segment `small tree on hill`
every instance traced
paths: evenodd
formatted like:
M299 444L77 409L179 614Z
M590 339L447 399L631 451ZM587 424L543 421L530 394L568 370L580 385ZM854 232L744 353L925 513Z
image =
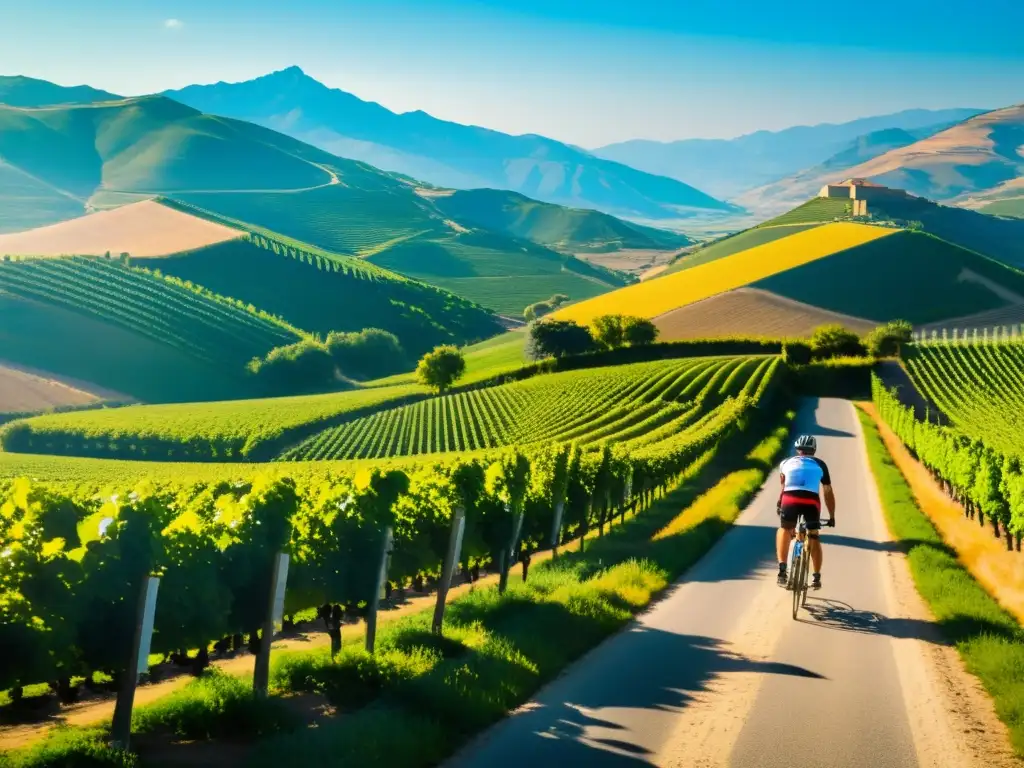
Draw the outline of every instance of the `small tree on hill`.
M900 356L903 345L911 342L913 338L913 327L909 322L901 320L895 320L878 327L869 333L864 342L870 355L878 357Z
M532 323L530 329L529 354L535 359L551 356L559 357L584 353L595 349L595 343L589 329L572 321L548 320Z
M450 345L436 347L433 351L424 355L419 362L416 373L420 382L442 393L452 386L464 373L466 364L462 353L457 347Z
M623 328L623 337L625 342L630 346L640 346L654 343L659 333L658 329L651 320L639 317L626 317Z
M810 344L813 357L818 359L848 356L860 356L865 353L865 349L857 335L838 324L830 324L817 328L811 338Z
M609 349L618 348L624 344L624 334L623 334L625 319L622 314L610 314L597 317L593 322L593 335L596 342Z

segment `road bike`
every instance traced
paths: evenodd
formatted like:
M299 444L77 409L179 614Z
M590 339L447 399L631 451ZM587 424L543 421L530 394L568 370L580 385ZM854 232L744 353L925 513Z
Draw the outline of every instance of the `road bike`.
M808 575L811 564L811 554L808 546L807 527L805 518L802 513L798 518L794 538L790 546L788 569L788 577L787 588L793 592L792 615L795 620L801 607L805 606L808 587ZM824 528L832 525L831 521L821 521Z

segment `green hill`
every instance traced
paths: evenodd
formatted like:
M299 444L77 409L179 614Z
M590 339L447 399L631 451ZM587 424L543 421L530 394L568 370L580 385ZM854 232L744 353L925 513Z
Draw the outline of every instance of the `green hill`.
M597 211L559 206L537 201L515 192L490 189L475 189L455 192L434 198L437 208L459 222L482 227L571 253L588 252L601 253L627 249L677 250L692 243L685 235L631 223Z
M76 86L62 86L46 81L23 76L0 76L0 104L16 107L37 107L67 104L84 104L101 101L120 100L120 96L84 85Z
M230 296L281 317L299 327L324 335L332 331L354 331L373 326L396 333L408 353L419 355L440 343L462 344L491 336L502 330L495 317L481 307L464 298L414 280L405 279L366 260L340 255L260 229L250 229L250 236L167 257L134 260L134 262ZM222 221L217 216L178 204L180 210Z
M1024 273L926 233L903 231L771 276L749 285L801 302L836 312L879 321L899 318L920 324L981 312L1024 301Z
M101 258L77 257L0 261L0 288L5 322L0 334L0 358L87 381L146 400L180 400L251 396L259 392L246 374L245 365L252 357L266 354L270 349L297 341L304 335L290 325L203 290Z
M576 301L622 285L629 278L549 249L543 242L557 236L564 245L605 243L604 248L678 242L677 235L636 227L602 214L542 205L542 216L533 226L507 220L500 195L469 195L473 217L442 207L445 198L417 186L412 180L335 156L260 126L202 113L166 98L152 97L37 108L0 107L0 200L12 203L0 209L0 231L18 230L82 213L88 207L138 200L141 195L162 195L212 212L277 238L283 236L338 254L372 259L379 265L448 289L493 310L518 316L527 305L563 292ZM345 325L379 323L379 313L349 320ZM477 331L453 335L460 342L481 337ZM541 205L519 196L516 203L525 210ZM428 310L433 320L446 327L434 311ZM218 290L236 296L218 281ZM493 230L479 222L502 224ZM416 302L399 299L409 308Z
M433 199L421 197L405 184L396 184L396 189L360 189L354 186L361 178L345 183L292 193L263 192L247 193L181 193L173 197L227 218L337 253L362 257L363 261L442 288L502 314L520 316L527 305L563 292L574 300L586 299L630 282L626 276L526 240L517 239L450 218L434 207Z

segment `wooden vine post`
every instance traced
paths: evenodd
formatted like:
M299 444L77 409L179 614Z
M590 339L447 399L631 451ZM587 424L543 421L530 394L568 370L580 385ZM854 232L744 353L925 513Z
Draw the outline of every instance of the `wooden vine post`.
M384 531L379 561L374 582L374 588L368 604L368 608L365 647L368 653L372 654L374 650L377 625L377 617L379 606L387 577L393 545L394 532L392 526L387 526Z
M466 520L464 505L460 503L455 507L450 528L448 546L442 570L441 578L438 584L436 604L431 629L434 634L441 635L447 596L456 564L459 562Z
M155 577L148 577L141 584L137 606L135 627L129 662L124 674L116 700L111 729L112 734L111 745L126 750L129 748L133 705L139 675L148 670L148 659L154 623L157 593L160 579Z
M271 583L267 609L262 628L259 647L254 666L253 689L257 697L265 698L268 693L271 649L275 627L283 619L284 601L289 561L288 554L281 552L274 555Z

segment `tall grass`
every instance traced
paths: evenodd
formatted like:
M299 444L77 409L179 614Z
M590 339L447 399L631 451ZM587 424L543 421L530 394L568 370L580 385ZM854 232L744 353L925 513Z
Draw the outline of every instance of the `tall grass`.
M916 587L930 608L943 635L956 647L968 670L978 678L994 701L997 715L1008 727L1013 746L1018 755L1024 756L1024 630L974 579L958 560L956 552L945 543L930 521L917 505L907 481L892 459L874 423L869 416L859 411L872 470L876 479L890 531L905 546L910 568Z

